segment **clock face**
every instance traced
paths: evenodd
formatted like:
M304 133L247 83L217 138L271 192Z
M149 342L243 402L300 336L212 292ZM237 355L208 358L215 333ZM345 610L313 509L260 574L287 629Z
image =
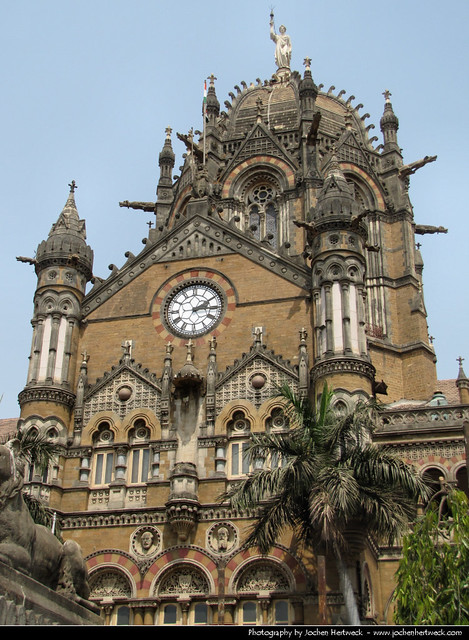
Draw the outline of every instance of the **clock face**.
M223 307L222 297L215 288L206 284L198 283L191 283L171 294L168 300L165 313L167 323L173 332L182 336L195 336L205 334L217 325L221 318Z

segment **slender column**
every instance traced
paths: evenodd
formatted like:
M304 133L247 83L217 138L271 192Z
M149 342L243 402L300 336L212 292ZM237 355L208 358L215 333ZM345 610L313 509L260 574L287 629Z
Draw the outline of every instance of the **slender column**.
M46 375L46 379L52 381L54 380L54 375L55 365L57 354L57 348L61 316L55 313L52 317L51 331L50 338L48 354L47 370Z
M73 318L69 318L67 323L64 344L64 356L62 369L61 382L65 383L69 382L68 378L70 365L72 337L75 324L75 320Z
M33 331L32 347L30 365L28 375L28 383L32 382L38 378L38 370L41 350L41 346L43 338L43 318L39 318L32 321Z
M341 285L342 318L343 336L343 343L344 353L350 353L352 349L350 322L350 307L349 284L348 282L342 282Z
M334 352L333 333L333 319L332 296L332 285L329 283L324 286L325 296L325 312L326 334L326 353L330 354Z
M367 344L365 330L365 297L364 288L364 286L357 287L357 305L358 327L358 339L360 355L367 356L368 354Z

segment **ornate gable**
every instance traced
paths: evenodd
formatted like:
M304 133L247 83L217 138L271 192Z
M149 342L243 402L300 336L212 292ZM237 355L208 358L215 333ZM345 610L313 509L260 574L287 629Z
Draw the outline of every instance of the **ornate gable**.
M93 385L89 387L84 400L83 419L85 424L91 419L94 414L104 411L114 413L122 419L132 410L145 408L150 409L157 414L159 409L161 393L161 389L159 381L154 374L150 374L147 369L143 369L141 365L135 363L126 353L121 359L118 366L114 367Z
M115 267L107 279L96 282L93 288L83 300L82 308L84 316L88 315L147 269L157 263L196 257L203 258L208 256L237 253L277 274L302 288L307 289L309 285L309 270L303 258L275 253L269 244L252 238L249 234L238 229L234 223L217 219L212 216L204 217L198 213L186 219L152 243L148 243L145 249L137 256L131 256L120 269Z
M233 167L246 160L258 156L271 156L280 159L284 161L295 170L298 168L296 163L286 149L272 134L262 123L256 123L224 171L225 177L232 171Z
M249 353L245 353L240 360L236 361L224 372L219 375L216 386L216 410L217 416L225 405L235 399L247 399L257 408L274 395L276 388L286 383L290 385L293 390L297 393L299 384L298 368L260 343L260 334L256 334L256 342L251 347Z

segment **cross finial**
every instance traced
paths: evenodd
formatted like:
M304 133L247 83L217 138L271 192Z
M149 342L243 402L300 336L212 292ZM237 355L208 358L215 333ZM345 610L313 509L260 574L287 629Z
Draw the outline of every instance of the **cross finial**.
M186 343L187 352L186 361L188 362L192 362L193 358L193 348L194 344L191 338L190 338L188 342L189 343Z
M152 221L148 221L147 224L149 227L149 229L151 229L153 225L153 222Z
M386 89L383 93L384 96L386 101L389 101L391 96L392 95L390 91Z
M457 360L459 364L460 367L462 367L462 364L464 360L464 358L462 358L461 356L457 358Z
M210 84L213 85L215 80L216 80L218 79L214 76L213 72L208 78L210 80Z
M303 63L307 70L308 69L309 69L311 65L311 59L310 57L306 57L304 60L304 63Z
M71 180L73 181L68 185L70 188L70 193L74 193L77 186L75 180Z

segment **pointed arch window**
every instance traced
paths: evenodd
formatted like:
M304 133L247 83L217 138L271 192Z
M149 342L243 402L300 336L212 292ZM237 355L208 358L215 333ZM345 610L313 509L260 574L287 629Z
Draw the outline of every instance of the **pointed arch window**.
M254 186L247 194L247 213L245 221L245 225L250 229L256 239L261 240L268 238L273 248L276 248L278 244L278 213L275 201L277 192L273 185L263 181Z

